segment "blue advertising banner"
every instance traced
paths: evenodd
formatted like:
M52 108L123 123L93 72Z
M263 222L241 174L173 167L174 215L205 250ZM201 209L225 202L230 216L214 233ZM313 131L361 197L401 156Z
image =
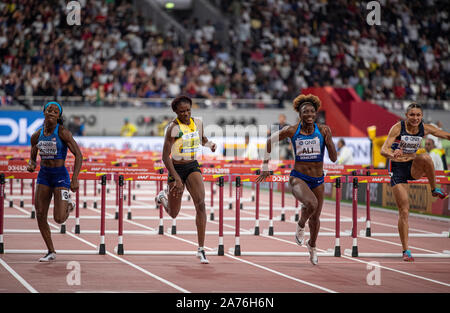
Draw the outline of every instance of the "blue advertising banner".
M11 145L29 145L31 136L38 128L42 126L44 119L43 111L0 111L0 146Z

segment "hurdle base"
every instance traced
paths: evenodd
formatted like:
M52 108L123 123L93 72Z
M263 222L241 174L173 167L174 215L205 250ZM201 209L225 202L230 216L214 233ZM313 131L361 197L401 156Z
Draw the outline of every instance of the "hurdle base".
M295 221L298 222L299 220L299 214L295 214Z
M124 255L124 253L123 244L118 244L117 250L117 254L120 255Z
M279 220L284 221L285 221L285 215L283 212L281 215L281 219Z
M105 244L100 244L99 249L99 254L101 255L105 255L106 253L106 251ZM123 252L123 246L122 248L122 254Z
M220 256L224 256L224 245L219 245L218 250L218 255Z
M75 225L75 231L74 229L75 234L80 234L80 225Z
M259 236L260 235L260 231L259 226L256 226L255 228L254 235Z
M83 203L83 208L86 209L87 207L87 203L85 200Z
M359 252L358 257L363 258L396 258L401 259L402 257L402 253L374 253L368 252L370 253L360 253ZM413 257L416 258L450 258L450 254L449 253L445 253L446 250L444 250L443 253L413 253ZM351 253L350 249L345 249L344 254L345 255L349 257Z
M9 207L12 208L13 206L13 201L10 201L9 203Z
M369 228L366 228L366 231L365 236L367 237L371 237L371 228L367 227Z
M34 210L31 212L31 214L30 218L33 219L35 219L35 214L36 214Z
M214 213L210 213L210 221L214 221Z
M358 257L358 246L352 246L352 251L351 256L354 257Z
M61 226L60 233L63 234L67 233L66 232L66 225L64 224L62 225Z
M0 254L4 254L4 243L2 243L4 242L0 243Z
M133 213L129 212L127 214L127 219L130 220L132 219L132 214Z
M341 257L341 250L340 246L335 246L334 256L337 257Z
M172 235L176 235L177 231L176 230L176 225L172 225L171 232Z
M117 220L119 216L118 212L115 212L115 219Z
M164 229L163 225L159 225L159 229L158 233L159 235L163 235L164 233Z
M93 203L93 208L97 208L97 203L95 200Z
M273 226L270 226L268 231L268 235L271 236L275 235L274 234Z
M236 256L240 256L241 254L241 252L240 245L235 245L234 251L234 255Z
M20 207L23 208L24 206L24 202L22 199L20 202Z

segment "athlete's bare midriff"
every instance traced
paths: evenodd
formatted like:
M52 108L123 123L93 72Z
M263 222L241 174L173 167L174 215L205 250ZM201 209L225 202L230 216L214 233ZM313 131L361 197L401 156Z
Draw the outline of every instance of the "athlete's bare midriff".
M323 176L323 162L310 162L296 161L294 167L296 171L308 176L313 177L319 177Z

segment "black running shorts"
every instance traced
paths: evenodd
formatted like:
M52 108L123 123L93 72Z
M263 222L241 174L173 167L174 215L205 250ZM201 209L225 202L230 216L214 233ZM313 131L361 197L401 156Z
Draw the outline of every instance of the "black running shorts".
M414 180L416 179L411 176L411 168L412 164L413 160L406 162L391 162L391 186L395 186L397 184L403 183L407 183L408 180Z
M202 173L199 165L197 161L181 164L174 164L174 167L176 171L180 177L184 184L191 173L196 172ZM168 183L175 181L174 177L170 175L168 175Z

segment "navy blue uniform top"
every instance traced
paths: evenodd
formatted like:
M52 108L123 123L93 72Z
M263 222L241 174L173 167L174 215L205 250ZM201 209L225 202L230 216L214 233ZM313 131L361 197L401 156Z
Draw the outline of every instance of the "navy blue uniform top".
M294 149L295 161L312 162L322 162L324 157L324 153L325 147L324 139L316 123L314 123L314 132L310 135L304 135L300 133L301 127L301 123L300 122L297 130L293 137L291 137L291 141Z
M401 149L404 153L408 154L412 153L416 153L420 147L422 139L424 136L424 126L422 121L419 125L419 129L418 133L414 134L409 134L406 130L405 121L401 121L401 129L400 134L396 137L394 142L391 147L392 150Z
M37 146L42 160L66 159L67 151L67 146L60 138L58 134L59 124L57 124L53 133L48 136L44 136L44 127L42 127L38 140Z

